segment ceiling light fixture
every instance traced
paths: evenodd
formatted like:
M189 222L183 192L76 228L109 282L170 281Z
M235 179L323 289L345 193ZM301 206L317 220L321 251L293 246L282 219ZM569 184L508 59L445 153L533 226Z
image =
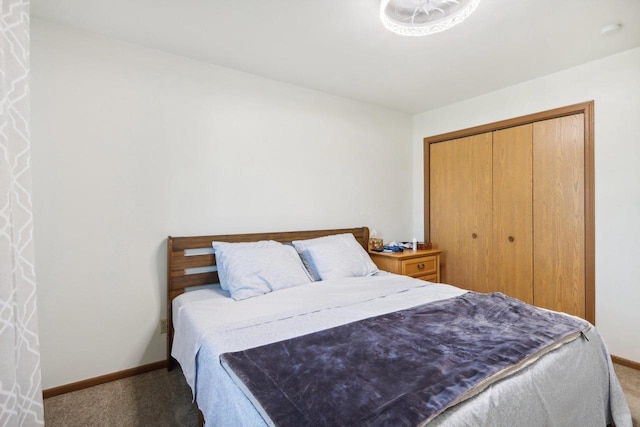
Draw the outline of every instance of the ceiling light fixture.
M470 15L477 7L481 0L381 0L380 17L384 26L394 33L405 36L422 36L444 31L460 23Z

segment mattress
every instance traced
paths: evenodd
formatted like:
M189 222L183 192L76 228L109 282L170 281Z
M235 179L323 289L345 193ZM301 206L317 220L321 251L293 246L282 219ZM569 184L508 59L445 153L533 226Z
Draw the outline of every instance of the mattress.
M175 330L172 355L179 363L208 425L264 426L271 423L263 418L220 364L220 355L287 339L382 314L461 295L467 291L448 285L431 283L393 274L382 274L376 276L316 282L240 301L233 300L218 288L209 288L186 293L173 301L173 322ZM604 425L614 422L618 426L631 426L631 417L604 343L593 327L587 334L588 340L575 340L551 352L507 378L495 383L481 393L449 409L431 421L428 425Z

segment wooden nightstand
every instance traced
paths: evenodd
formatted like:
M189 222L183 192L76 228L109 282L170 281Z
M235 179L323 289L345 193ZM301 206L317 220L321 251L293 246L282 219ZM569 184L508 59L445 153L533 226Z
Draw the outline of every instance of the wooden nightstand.
M420 250L414 251L410 249L406 249L402 252L369 252L372 259L379 269L393 273L410 276L419 279L434 282L440 282L440 256L441 250Z

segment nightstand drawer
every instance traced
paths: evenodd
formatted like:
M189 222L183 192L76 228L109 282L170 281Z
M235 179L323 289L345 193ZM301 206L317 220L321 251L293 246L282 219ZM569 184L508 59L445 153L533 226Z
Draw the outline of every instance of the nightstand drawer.
M437 283L438 281L437 273L435 273L431 274L422 276L415 276L416 279Z
M414 277L427 275L436 274L437 270L437 257L433 256L429 256L431 257L426 257L410 259L402 261L402 274Z

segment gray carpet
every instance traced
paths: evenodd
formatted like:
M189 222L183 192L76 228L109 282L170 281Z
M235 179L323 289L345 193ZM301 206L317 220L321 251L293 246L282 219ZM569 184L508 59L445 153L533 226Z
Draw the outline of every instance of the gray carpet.
M178 367L170 371L162 369L46 399L44 403L45 425L49 427L132 427L136 426L181 427L198 427L198 413L196 405L191 403L191 391Z
M191 392L182 375L181 370L177 368L170 372L163 369L66 394L49 398L44 401L45 422L47 427L86 427L90 426L129 427L137 426L172 427L189 427L198 425L198 414L196 406L191 403ZM615 365L616 372L621 382L632 413L635 427L640 427L640 371L620 365Z
M631 411L634 427L640 427L640 370L636 370L630 367L614 364L615 371L621 383L626 399Z

